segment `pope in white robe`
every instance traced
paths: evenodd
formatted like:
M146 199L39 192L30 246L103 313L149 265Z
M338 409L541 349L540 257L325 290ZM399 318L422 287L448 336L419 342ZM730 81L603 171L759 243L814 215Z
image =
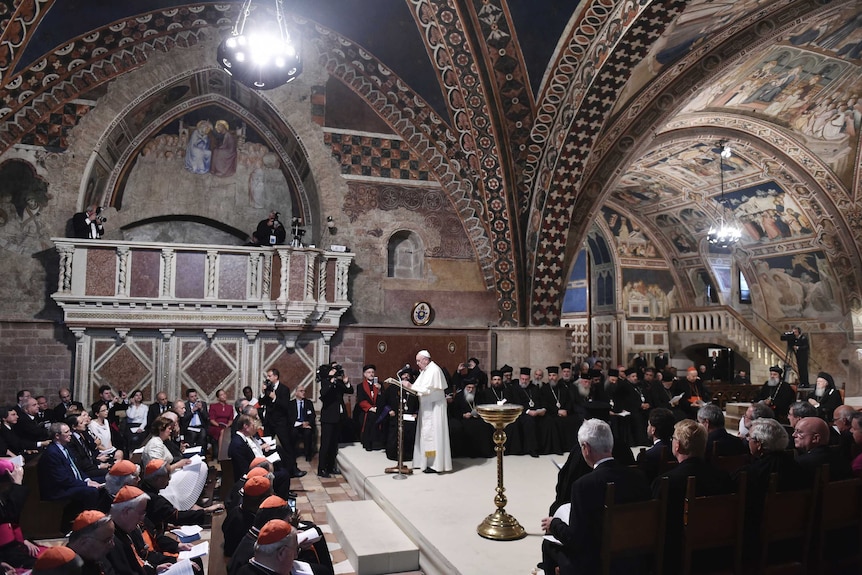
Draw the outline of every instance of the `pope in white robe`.
M452 464L447 415L447 404L445 394L447 383L441 368L432 361L429 351L423 350L417 353L416 362L421 372L411 388L420 397L420 407L414 444L413 465L427 473L452 471Z

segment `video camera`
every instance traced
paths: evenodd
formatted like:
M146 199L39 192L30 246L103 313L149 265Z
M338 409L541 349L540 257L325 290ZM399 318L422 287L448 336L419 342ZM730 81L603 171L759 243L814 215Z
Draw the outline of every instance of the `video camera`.
M302 247L302 236L305 236L306 230L301 228L301 219L298 217L293 217L291 223L291 228L292 236L291 247Z
M796 345L797 338L793 331L789 331L783 333L780 337L780 341L785 341L789 347Z

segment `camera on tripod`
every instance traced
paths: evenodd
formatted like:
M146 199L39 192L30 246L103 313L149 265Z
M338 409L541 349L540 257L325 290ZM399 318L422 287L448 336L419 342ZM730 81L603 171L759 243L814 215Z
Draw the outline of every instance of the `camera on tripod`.
M302 236L305 236L306 230L301 227L301 219L298 217L293 217L291 223L292 239L291 243L291 247L303 247L302 240Z
M780 337L780 340L787 342L788 347L791 347L795 345L797 340L795 333L793 331L784 332Z

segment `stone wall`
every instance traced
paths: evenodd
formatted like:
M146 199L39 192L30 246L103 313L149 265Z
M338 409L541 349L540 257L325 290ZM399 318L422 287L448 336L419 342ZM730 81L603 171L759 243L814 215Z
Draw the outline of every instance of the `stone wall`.
M24 322L0 321L0 392L0 403L5 404L15 403L17 389L28 388L34 395L45 394L51 404L56 403L59 389L65 386L70 386L72 377L74 338L71 333L62 326L49 322Z

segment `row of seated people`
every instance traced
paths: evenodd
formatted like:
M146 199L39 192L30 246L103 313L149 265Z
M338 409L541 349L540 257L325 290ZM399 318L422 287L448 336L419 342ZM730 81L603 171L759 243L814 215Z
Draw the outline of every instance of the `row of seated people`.
M144 405L142 392L138 389L127 396L122 390L117 396L107 384L99 389L99 397L88 412L80 402L74 401L67 387L59 391L59 403L51 408L45 396L32 397L31 392L25 389L17 393L17 404L0 409L0 456L22 455L28 461L36 457L51 441L49 426L55 422L68 422L69 417L85 414L89 417L86 423L87 433L99 451L120 451L112 456L117 460L139 448L148 437L152 424L158 416L168 411L178 413L181 433L188 444L206 449L211 441L217 443L221 430L229 426L233 418L233 411L223 390L216 393L219 401L211 407L197 397L197 392L192 389L187 391L185 400L179 399L170 403L165 392L159 392L151 405Z
M614 499L617 504L636 502L659 497L664 479L667 483L664 573L681 573L686 489L690 477L694 477L697 497L730 494L744 487L745 508L742 556L750 564L764 559L761 528L764 521L764 501L774 474L778 492L813 489L821 475L833 482L862 477L862 414L847 406L836 408L832 427L814 414L795 420L792 433L774 418L774 414L767 405L760 403L752 406L751 418L745 418L745 437L734 436L725 429L723 412L715 405L705 405L698 410L697 420L687 419L677 421L669 410L658 408L649 415L648 432L654 443L653 447L640 453L636 462L629 448L615 443L610 425L598 419L587 420L578 432L578 445L559 473L555 500L550 508L550 515L541 521L543 530L557 539L560 544L544 541L542 545L542 566L547 573L599 573L600 555L606 484L614 483ZM733 554L722 553L696 557L693 573L713 571ZM647 564L640 558L631 562L621 561L614 564L611 573L647 573ZM850 542L843 551L858 551L859 528L858 521L854 532L845 534ZM828 553L842 554L841 545L833 545ZM781 554L799 552L799 545L793 550L781 549Z
M610 370L606 378L601 371L593 370L589 379L566 380L560 377L570 375L570 364L565 364L547 367L548 381L541 386L530 379L530 368L521 368L519 378L506 383L500 370L491 371L488 385L482 388L476 378L455 378L447 392L450 440L453 457L490 457L494 456L492 436L494 429L480 418L477 411L478 404L521 404L523 412L517 421L507 426L506 455L564 454L574 444L578 428L586 418L598 417L610 423L618 440L630 446L649 445L645 430L647 416L656 406L672 409L677 419L693 417L698 407L709 401L711 394L692 368L682 380L657 378L655 370L648 369L640 380L636 369L632 369L621 375L617 370ZM362 382L357 388L357 400L353 414L354 431L366 451L386 449L389 459L397 458L397 412L399 401L405 404L405 445L412 445L418 401L412 396L399 397L399 387L374 383L374 366L367 366ZM411 375L407 372L400 376L407 380Z
M176 553L187 547L164 535L170 527L178 525L200 525L208 523L208 515L222 511L225 507L218 503L205 507L193 505L180 509L166 496L182 467L173 469L169 461L151 457L144 466L140 484L143 495L137 491L118 500L118 494L124 486L138 485L139 467L127 459L115 462L101 480L90 477L76 465L70 449L72 431L66 423L55 423L50 427L54 438L37 460L35 469L29 464L27 473L38 473L38 486L43 499L66 502L62 530L73 529L69 545L83 560L86 572L103 573L154 573L164 568L164 563L176 562ZM27 488L21 485L24 469L5 460L0 460L9 467L0 503L0 510L11 514L2 516L12 525L17 525L16 509L19 514L27 495ZM273 495L273 486L282 488L277 499L283 502L282 514L298 528L300 519L288 508L287 501L295 500L296 494L289 490L289 482L279 486L272 463L262 458L250 464L266 471L258 474L257 482L266 481L266 495ZM123 548L123 555L117 557L106 545L99 554L95 548L77 548L75 532L97 522L106 529L100 534L115 533L114 549ZM21 568L32 567L35 556L43 550L26 541L22 533L16 553L0 544L0 560ZM146 509L146 513L134 522L129 518L117 513L133 506L132 500L141 504L136 510ZM229 517L242 505L241 481L229 501ZM308 572L332 573L331 563L327 550L323 567ZM123 557L128 561L131 557L144 558L130 569L123 563ZM137 524L145 533L143 538L130 532ZM161 415L153 426L165 419L172 428L174 422ZM317 549L326 550L323 542L315 544ZM156 553L147 559L147 552ZM255 537L261 526L256 525ZM110 513L107 521L103 516Z

